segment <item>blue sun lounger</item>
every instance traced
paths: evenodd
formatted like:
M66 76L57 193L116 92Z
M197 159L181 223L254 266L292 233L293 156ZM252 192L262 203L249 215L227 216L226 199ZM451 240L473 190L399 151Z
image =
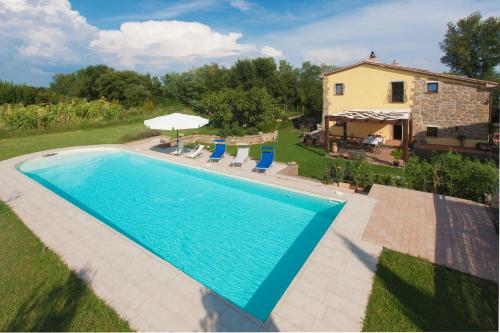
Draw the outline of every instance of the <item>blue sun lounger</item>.
M256 171L264 171L264 172L270 168L274 160L275 151L273 146L262 146L261 149L261 159L257 164L255 168Z
M214 152L209 156L208 161L210 162L213 160L219 161L223 156L226 150L226 145L225 140L214 140L215 146Z

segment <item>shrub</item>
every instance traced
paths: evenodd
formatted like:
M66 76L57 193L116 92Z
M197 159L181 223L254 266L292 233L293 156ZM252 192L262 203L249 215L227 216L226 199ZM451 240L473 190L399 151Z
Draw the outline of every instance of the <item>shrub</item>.
M406 163L403 177L381 174L374 174L370 165L363 159L352 161L341 159L334 160L326 166L325 182L348 182L357 187L369 188L374 183L391 186L404 187L420 191L443 194L484 203L491 200L493 205L497 205L499 177L497 166L492 162L482 162L476 159L471 159L456 153L449 152L445 154L434 154L430 160L422 160L412 155Z
M371 167L366 160L360 158L353 161L349 161L342 159L338 159L331 163L327 164L325 181L329 183L334 182L336 183L341 182L348 182L357 187L361 187L365 189L369 188L373 183L374 179L374 175Z
M398 149L393 150L391 153L391 154L394 158L396 160L401 160L403 156L403 152L402 150L398 148Z
M433 155L429 161L420 160L416 157L411 157L405 167L405 179L407 187L418 190L437 193L471 200L481 202L485 202L488 196L496 198L498 195L498 183L499 179L497 166L492 161L482 162L476 159L471 159L456 153L449 152L445 154L439 154Z
M151 99L147 99L143 104L143 108L144 110L149 112L154 110L154 103Z
M230 126L227 126L222 128L217 131L218 135L222 137L235 136L243 136L247 134L247 132L245 128L239 126L238 123L234 123Z

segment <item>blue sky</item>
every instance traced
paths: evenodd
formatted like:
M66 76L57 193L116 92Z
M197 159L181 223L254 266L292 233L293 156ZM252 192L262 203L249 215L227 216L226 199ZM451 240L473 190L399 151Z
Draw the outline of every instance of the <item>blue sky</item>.
M72 71L91 64L104 63L119 69L130 69L160 75L170 71L178 71L212 62L228 65L238 58L272 56L278 60L286 59L296 66L306 60L321 63L344 65L366 58L371 50L375 51L381 61L388 62L397 59L401 64L440 71L447 69L440 63L441 52L438 45L446 29L446 23L466 16L477 10L485 16L500 16L500 2L488 0L410 0L362 1L358 0L264 1L236 0L197 0L175 1L151 0L1 0L0 5L0 79L37 85L48 85L54 74Z

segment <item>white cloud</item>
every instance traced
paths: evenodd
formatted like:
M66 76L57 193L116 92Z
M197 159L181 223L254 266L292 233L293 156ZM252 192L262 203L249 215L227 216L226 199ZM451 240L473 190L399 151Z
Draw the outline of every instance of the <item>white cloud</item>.
M254 56L258 51L254 45L241 43L242 34L237 32L217 32L207 25L196 22L170 21L123 22L118 30L100 30L87 22L85 18L72 8L68 0L0 0L0 79L46 84L50 81L50 74L63 68L73 69L90 64L105 63L115 67L126 67L149 72L161 73L172 70L181 70L213 61L227 64L239 56ZM167 16L189 11L201 4L201 0L193 0L188 3L175 3L167 7L157 15Z
M261 55L262 55L275 58L278 57L283 57L283 52L268 45L266 45L260 49Z
M498 1L489 0L478 2L471 0L462 0L422 1L414 0L405 2L399 1L394 1L379 3L364 7L358 10L339 14L329 18L313 22L297 29L277 34L270 34L262 40L282 50L290 57L292 63L299 63L306 60L311 60L339 65L344 65L367 58L371 50L375 51L379 59L386 62L392 62L395 58L403 65L408 65L437 70L445 70L444 66L440 63L441 51L438 43L443 39L447 22L454 21L467 16L474 11L480 11L484 17L500 15L500 6Z
M253 7L254 5L253 3L243 0L230 0L230 6L231 6L240 10L241 11L247 11Z
M101 30L96 39L91 42L90 47L100 53L105 55L111 63L118 62L121 66L133 67L150 63L160 65L173 60L177 61L204 58L218 58L237 55L243 53L252 51L254 46L238 43L242 35L234 32L223 34L212 30L209 26L195 22L171 21L147 21L145 22L128 22L121 25L119 30Z
M0 3L0 58L14 58L18 55L27 60L37 63L58 63L69 64L82 62L88 52L87 46L90 41L97 34L97 29L87 23L85 18L71 8L69 3L65 0L43 1L11 0L5 0Z

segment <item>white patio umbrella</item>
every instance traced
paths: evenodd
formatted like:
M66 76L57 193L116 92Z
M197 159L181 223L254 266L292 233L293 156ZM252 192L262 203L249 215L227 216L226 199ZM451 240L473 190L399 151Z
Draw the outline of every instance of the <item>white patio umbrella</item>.
M179 130L198 128L203 126L209 123L209 120L198 116L189 115L180 113L175 113L167 115L156 117L151 119L145 120L144 123L145 126L151 129L162 130L177 130L177 151L179 146Z

